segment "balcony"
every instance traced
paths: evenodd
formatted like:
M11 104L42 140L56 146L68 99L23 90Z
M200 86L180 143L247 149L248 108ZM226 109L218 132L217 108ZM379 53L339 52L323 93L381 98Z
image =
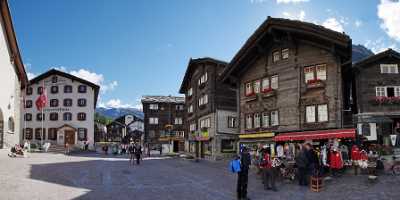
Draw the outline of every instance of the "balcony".
M324 88L325 86L325 82L321 80L317 79L313 79L315 80L308 80L306 86L307 89L309 89Z

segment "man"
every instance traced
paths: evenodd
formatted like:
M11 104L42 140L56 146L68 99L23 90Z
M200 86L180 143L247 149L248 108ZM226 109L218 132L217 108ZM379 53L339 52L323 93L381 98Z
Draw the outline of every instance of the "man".
M134 165L135 150L135 147L133 143L131 141L131 145L130 143L128 150L130 157L130 164Z
M141 164L140 163L142 151L141 149L141 145L137 142L135 146L135 153L137 165Z
M270 154L270 148L266 148L264 151L264 156L261 164L263 171L263 177L264 189L267 190L277 191L275 184L275 170L272 166L272 162Z
M243 147L240 158L241 158L241 170L238 174L237 191L237 196L238 200L249 200L249 198L247 196L248 174L249 168L249 167L251 163L251 158L249 153L247 147Z
M295 159L298 170L299 185L303 186L307 186L308 184L307 178L309 163L307 156L307 150L305 146L297 153L297 154Z

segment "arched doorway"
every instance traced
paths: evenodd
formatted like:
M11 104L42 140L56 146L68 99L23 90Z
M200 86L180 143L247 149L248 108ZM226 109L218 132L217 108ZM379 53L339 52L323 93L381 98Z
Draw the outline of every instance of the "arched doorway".
M0 148L1 150L4 146L4 123L2 110L0 108Z

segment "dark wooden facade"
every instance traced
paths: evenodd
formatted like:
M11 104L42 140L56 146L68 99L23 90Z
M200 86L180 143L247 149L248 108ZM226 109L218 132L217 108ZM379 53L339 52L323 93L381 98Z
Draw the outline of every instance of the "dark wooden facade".
M161 146L159 145L173 143L174 147L174 151L184 151L184 145L185 125L184 115L185 111L184 105L185 105L183 97L163 96L144 96L142 100L144 116L144 134L145 132L144 141L145 145L149 145L150 148L157 148ZM155 118L159 119L157 124L150 124L150 118ZM175 118L182 118L182 124L175 124ZM157 105L157 109L150 109L150 105Z
M349 101L350 77L343 76L343 71L351 67L351 39L346 35L310 23L269 17L255 32L235 56L223 74L223 81L237 84L239 94L240 130L241 134L273 133L277 134L286 132L342 128L348 124L352 127L352 122L344 122L345 107L350 105ZM254 92L254 84L256 80L261 80L265 78L269 79L269 87L258 93ZM316 70L325 68L325 81L318 78L306 81L305 73L313 70L313 77L319 77ZM315 122L306 122L306 106L315 106ZM326 104L327 112L327 119L319 121L317 113L320 105L323 109ZM270 118L267 126L263 126L263 113ZM246 93L246 87L250 82L253 88L253 93ZM277 85L272 89L272 77L277 81ZM278 123L272 123L271 119L275 118L277 112ZM280 60L273 59L275 53ZM248 116L253 116L252 120L247 120ZM246 125L252 123L251 127ZM254 116L258 113L259 117Z
M187 150L195 154L200 157L204 157L206 153L211 159L215 159L222 154L221 144L223 140L235 140L232 135L236 133L236 127L227 127L228 121L228 117L232 117L236 118L236 92L230 85L222 83L219 76L228 64L226 62L206 57L207 58L190 59L179 93L185 94L185 108L186 130L189 134L187 140L189 146ZM210 119L209 127L205 128L201 128L201 120ZM199 105L199 99L207 95L207 102L203 105ZM204 83L198 83L206 73L207 79ZM193 144L195 151L193 152Z
M354 71L356 94L357 109L358 113L355 117L359 133L365 136L367 140L376 141L381 144L389 145L390 137L391 134L396 134L400 139L400 76L399 72L400 58L400 54L391 49L367 58L353 65ZM383 69L381 67L386 67L390 65L390 71L385 71L389 68Z

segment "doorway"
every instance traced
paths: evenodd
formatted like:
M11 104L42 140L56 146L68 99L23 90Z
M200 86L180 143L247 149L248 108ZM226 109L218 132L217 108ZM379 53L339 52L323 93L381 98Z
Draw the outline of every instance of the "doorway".
M75 143L75 132L70 130L65 130L64 133L65 133L64 136L65 134L64 138L65 136L64 142L65 140L65 144L74 145Z

